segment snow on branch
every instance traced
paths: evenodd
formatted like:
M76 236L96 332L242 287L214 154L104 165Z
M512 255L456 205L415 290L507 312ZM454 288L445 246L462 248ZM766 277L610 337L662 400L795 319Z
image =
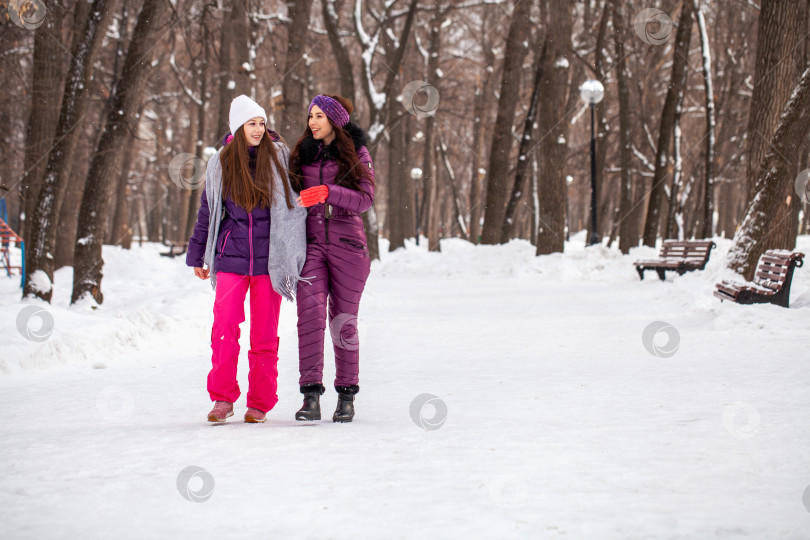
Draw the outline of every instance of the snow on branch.
M645 167L651 171L655 171L655 167L648 159L635 145L631 145L631 148L634 154L643 163Z
M203 106L203 102L201 98L197 97L194 93L185 83L182 79L180 74L180 70L176 64L174 52L171 52L169 59L169 63L176 77L184 92L195 104L199 106Z
M380 111L384 108L387 97L384 92L378 92L373 81L373 72L372 67L373 57L379 42L380 37L382 30L382 24L378 26L373 36L369 36L363 27L362 20L362 0L355 0L354 11L354 19L356 34L363 50L361 56L364 80L363 83L366 91L376 110ZM394 2L392 0L389 6Z

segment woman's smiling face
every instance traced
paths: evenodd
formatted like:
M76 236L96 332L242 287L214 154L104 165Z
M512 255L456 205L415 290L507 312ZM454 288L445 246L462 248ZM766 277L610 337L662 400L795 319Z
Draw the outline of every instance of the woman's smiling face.
M266 130L264 118L260 117L254 117L246 122L243 126L244 135L249 146L258 146L262 139Z
M331 143L334 138L334 131L332 126L324 112L316 105L313 105L309 115L308 124L313 134L314 139L318 140L322 140L327 144Z

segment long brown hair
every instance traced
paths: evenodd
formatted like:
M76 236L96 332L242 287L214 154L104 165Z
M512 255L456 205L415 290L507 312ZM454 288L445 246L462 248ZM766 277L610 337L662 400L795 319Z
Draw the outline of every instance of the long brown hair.
M281 175L287 207L291 209L294 207L290 201L290 184L287 172L281 165L276 151L274 142L266 129L260 143L256 147L256 168L255 179L251 173L249 163L249 146L245 137L243 125L239 127L233 135L232 140L222 149L220 157L223 173L223 196L229 197L238 205L246 209L249 214L256 207L272 207L274 199L272 178L273 172L272 164Z
M374 180L367 167L360 163L357 154L353 139L344 128L336 125L327 117L335 135L334 142L338 151L338 174L334 182L338 185L361 191L360 180L364 178L374 184ZM300 154L302 143L313 135L307 118L305 131L294 147L290 157L290 180L293 187L297 192L303 189L303 177L301 167L301 158ZM350 115L354 108L350 99L337 95L328 95L333 99L338 100Z

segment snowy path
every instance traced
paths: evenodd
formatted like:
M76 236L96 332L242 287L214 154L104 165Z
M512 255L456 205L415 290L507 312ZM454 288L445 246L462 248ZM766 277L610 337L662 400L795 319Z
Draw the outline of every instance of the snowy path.
M14 324L21 305L12 286L0 288L3 349L0 382L6 412L0 449L0 538L462 538L677 539L715 538L792 540L810 538L810 476L810 377L807 339L810 334L810 271L797 270L790 309L722 304L710 294L729 243L722 243L705 273L640 282L629 263L652 250L623 257L614 251L573 249L564 255L535 258L526 242L486 248L449 241L441 255L412 250L390 254L374 266L361 310L361 387L354 424L333 425L334 391L324 394L324 422L296 423L292 414L299 407L294 306L285 302L281 321L280 402L263 425L243 424L244 393L227 425L213 426L204 421L209 405L205 387L212 292L181 264L155 256L156 247L108 252L106 302L99 311L67 307L64 289L50 310L55 321L53 335L41 344L23 340ZM641 340L645 327L663 320L679 331L678 350L667 359L650 354ZM438 429L422 430L408 413L413 400L425 392L437 396L441 403L421 409L427 421L444 405L447 418ZM178 474L191 465L205 470L189 482L192 492L214 485L209 501L188 502L177 489ZM57 286L70 282L69 268L57 274ZM664 347L668 337L662 331L653 343ZM334 373L327 358L327 388Z

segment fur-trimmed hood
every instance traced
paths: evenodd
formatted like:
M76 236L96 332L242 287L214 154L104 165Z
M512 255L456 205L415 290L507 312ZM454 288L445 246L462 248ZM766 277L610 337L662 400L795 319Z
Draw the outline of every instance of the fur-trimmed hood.
M313 163L322 153L325 158L335 159L340 155L334 139L329 145L324 145L323 141L314 139L311 135L302 140L300 151L300 159L302 164L308 164ZM352 139L356 151L363 147L367 147L368 143L368 137L366 132L359 126L353 122L349 122L343 129L349 134Z

